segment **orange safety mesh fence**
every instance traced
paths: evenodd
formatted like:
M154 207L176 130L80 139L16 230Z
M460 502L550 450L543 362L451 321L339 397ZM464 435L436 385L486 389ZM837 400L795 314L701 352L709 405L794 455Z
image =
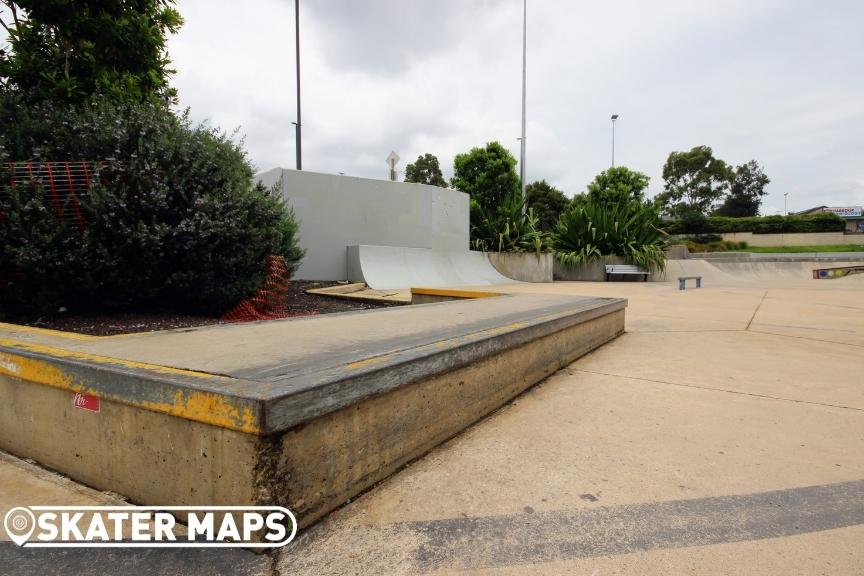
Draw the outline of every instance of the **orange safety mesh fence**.
M282 256L268 256L266 263L266 275L262 287L251 297L243 301L222 316L222 320L228 322L242 322L283 318L296 315L291 313L288 307L290 271Z
M93 184L94 172L94 163L85 161L27 162L8 162L6 168L9 186L13 188L18 186L39 185L48 191L52 205L58 218L62 221L72 220L82 231L86 225L86 217L81 205L81 198L89 192Z

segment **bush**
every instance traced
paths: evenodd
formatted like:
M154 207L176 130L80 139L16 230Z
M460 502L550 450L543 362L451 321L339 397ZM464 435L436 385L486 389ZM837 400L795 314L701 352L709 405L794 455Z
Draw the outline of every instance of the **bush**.
M548 248L548 237L540 229L539 221L532 208L526 210L526 204L519 191L508 194L499 205L489 210L484 209L478 201L473 198L470 199L471 220L471 245L475 250L505 252L521 252L532 251L538 254Z
M844 231L845 227L844 221L834 213L825 212L816 214L783 216L745 217L739 218L716 216L705 217L701 216L688 219L669 222L666 227L670 234L691 234L751 232L755 234L830 232Z
M745 242L741 242L717 240L706 240L706 238L711 238L713 235L707 235L703 236L695 236L687 239L686 244L690 253L715 252L736 251L746 249L749 245Z
M628 262L646 269L664 270L665 266L665 251L668 235L660 227L659 213L652 205L629 201L616 204L589 202L583 205L572 206L561 216L553 236L553 244L557 258L566 266L576 266L611 255L623 256Z
M252 186L252 169L242 149L230 136L212 128L192 124L187 114L176 116L160 104L120 105L94 103L76 109L47 105L24 107L7 98L0 109L0 167L11 161L45 161L74 160L102 161L91 191L81 202L87 224L83 230L59 219L38 182L12 188L7 174L1 174L0 205L0 276L3 280L0 315L13 316L53 313L62 305L71 311L166 310L189 313L220 313L254 292L263 281L266 256L283 255L293 272L303 255L297 243L297 222L276 191Z
M55 311L65 301L65 295L71 292L83 294L94 291L91 261L78 229L69 222L60 220L41 186L29 185L4 190L5 194L0 195L0 318L8 315L21 316ZM0 173L3 182L9 182L5 174Z

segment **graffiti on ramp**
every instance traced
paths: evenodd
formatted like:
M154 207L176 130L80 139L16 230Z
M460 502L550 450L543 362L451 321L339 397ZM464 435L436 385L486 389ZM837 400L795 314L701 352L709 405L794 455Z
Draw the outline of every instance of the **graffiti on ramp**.
M836 267L829 268L817 269L813 269L813 279L828 279L839 278L851 275L864 273L864 265L858 266Z

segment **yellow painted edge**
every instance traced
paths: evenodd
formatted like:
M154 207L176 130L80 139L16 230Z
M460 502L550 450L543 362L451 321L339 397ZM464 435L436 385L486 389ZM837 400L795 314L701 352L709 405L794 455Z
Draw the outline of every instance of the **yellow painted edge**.
M415 288L411 287L411 295L415 294L461 298L482 298L499 296L499 293L467 290L428 288Z
M92 335L66 331L35 327L15 324L0 322L0 331L27 333L43 336L81 341L98 341L113 340L143 335L164 333L170 330L157 330L117 334L105 336Z
M0 322L0 330L15 332L20 332L48 336L83 341L100 340L111 337L103 336L99 336L75 333L43 328Z
M26 342L10 339L0 338L0 346L4 346L62 358L80 360L101 364L119 365L128 368L143 369L163 373L201 378L214 378L218 376L209 373L170 367L130 360L98 355L85 352L63 349L36 343Z
M186 389L178 389L170 402L135 401L111 396L109 400L212 425L254 434L260 433L260 427L256 422L255 415L249 407L239 408L226 401L225 397L217 393ZM61 389L104 397L104 393L78 382L61 368L52 365L47 361L7 352L0 352L0 375L5 375L26 381ZM107 363L134 368L142 368L158 372L211 378L216 376L210 374L64 350L45 346L0 339L0 345L62 357L80 359L98 363Z

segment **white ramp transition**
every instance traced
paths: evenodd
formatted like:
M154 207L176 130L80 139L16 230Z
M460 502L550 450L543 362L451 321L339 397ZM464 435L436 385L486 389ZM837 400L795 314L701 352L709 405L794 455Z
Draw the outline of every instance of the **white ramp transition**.
M472 286L502 284L511 284L517 282L502 275L493 267L485 253L467 250L436 250L432 249L368 245L347 246L348 268L348 279L355 282L364 282L372 289L400 289L414 287L431 287Z
M689 259L685 260L668 260L665 275L667 280L673 281L679 276L703 276L703 287L720 286L798 287L803 286L816 289L823 287L813 280L813 270L819 268L846 266L853 266L856 262L830 261L832 262L782 261L724 262L712 262L701 259ZM857 286L864 284L864 274L839 279L832 285Z

